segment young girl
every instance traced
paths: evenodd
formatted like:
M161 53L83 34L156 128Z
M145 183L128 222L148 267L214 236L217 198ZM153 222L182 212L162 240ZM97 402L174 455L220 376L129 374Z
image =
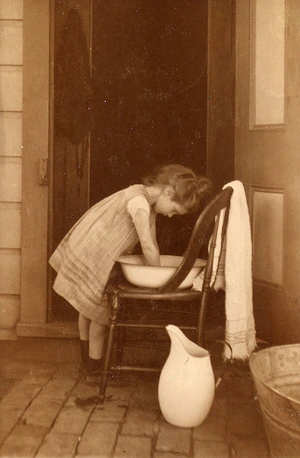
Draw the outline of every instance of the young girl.
M192 170L181 165L176 164L159 167L149 176L144 179L144 184L134 185L115 193L96 204L85 213L64 238L50 259L50 265L58 272L54 284L54 290L68 301L79 313L79 333L81 344L81 367L85 369L87 375L97 375L101 373L103 345L108 317L107 301L102 300L107 283L116 259L121 255L130 253L139 240L147 265L160 265L160 254L156 239L155 219L158 213L171 217L176 214L182 215L197 210L202 200L210 192L210 180L196 176Z

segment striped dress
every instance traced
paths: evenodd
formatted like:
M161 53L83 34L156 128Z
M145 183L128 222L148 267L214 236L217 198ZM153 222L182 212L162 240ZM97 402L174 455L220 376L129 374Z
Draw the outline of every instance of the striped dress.
M80 313L86 317L100 324L108 324L108 310L106 301L102 299L108 280L116 259L122 254L129 254L138 242L138 236L127 207L128 201L137 196L143 196L149 201L144 185L133 185L104 199L89 209L65 236L49 260L50 265L56 270L57 274L53 287L56 292L63 297Z

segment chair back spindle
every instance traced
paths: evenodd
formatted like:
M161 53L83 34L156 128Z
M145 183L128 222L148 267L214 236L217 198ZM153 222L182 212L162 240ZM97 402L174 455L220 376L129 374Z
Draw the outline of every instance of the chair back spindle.
M230 204L230 200L233 190L231 187L227 187L219 193L217 195L205 208L198 218L195 224L186 250L181 263L172 276L163 286L158 289L158 293L169 293L175 291L189 273L192 268L193 267L201 249L211 239L207 262L205 272L204 282L203 286L210 283L210 279L212 274L212 268L215 248L219 224L220 224L220 214L223 209L225 212L221 235L221 244L223 242L227 227L228 217Z

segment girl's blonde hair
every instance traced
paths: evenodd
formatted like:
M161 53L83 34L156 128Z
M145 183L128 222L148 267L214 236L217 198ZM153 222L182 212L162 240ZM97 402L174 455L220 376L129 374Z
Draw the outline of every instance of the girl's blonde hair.
M143 178L143 183L147 186L170 186L176 191L172 199L177 202L185 208L190 213L197 211L202 201L210 195L212 188L212 184L210 180L203 176L197 176L192 169L186 167L179 164L172 164L170 165L160 166L154 169L153 173Z

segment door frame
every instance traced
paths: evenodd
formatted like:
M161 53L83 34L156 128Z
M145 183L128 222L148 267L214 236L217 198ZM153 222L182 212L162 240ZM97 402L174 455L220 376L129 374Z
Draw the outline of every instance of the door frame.
M30 0L24 2L23 19L24 17L23 53L23 142L22 173L22 202L21 225L21 307L20 322L17 329L20 336L25 328L46 322L47 249L48 195L48 186L39 184L39 171L40 159L48 160L49 144L49 5L49 0L34 1Z
M53 30L54 0L28 0L24 2L23 45L23 118L22 122L23 134L22 187L21 240L21 303L20 320L17 326L17 335L35 337L77 337L76 323L50 323L47 315L49 296L49 284L51 276L48 265L52 226L52 212L50 202L52 202L52 170L51 166L53 139ZM42 168L46 163L46 174L42 179L41 174Z

